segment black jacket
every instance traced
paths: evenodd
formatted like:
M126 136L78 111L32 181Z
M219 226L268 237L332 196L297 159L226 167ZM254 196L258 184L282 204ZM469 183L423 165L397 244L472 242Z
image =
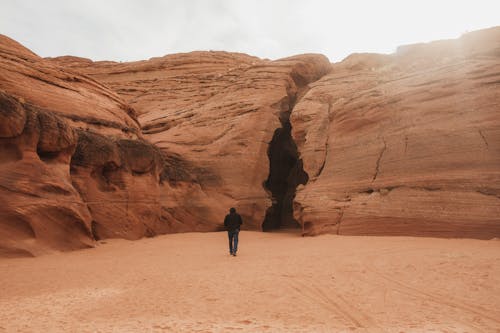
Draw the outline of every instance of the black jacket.
M233 231L240 228L241 224L243 223L242 220L241 216L237 213L231 213L227 215L226 216L224 220L224 225L227 229L229 231Z

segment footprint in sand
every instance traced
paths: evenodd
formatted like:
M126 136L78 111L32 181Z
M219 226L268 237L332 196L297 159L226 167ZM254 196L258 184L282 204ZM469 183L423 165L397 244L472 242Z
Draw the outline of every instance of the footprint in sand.
M167 325L161 326L163 325L154 325L153 327L156 331L156 329L161 330L170 330L171 328L171 327Z
M215 302L219 300L218 298L206 298L207 301L211 302Z

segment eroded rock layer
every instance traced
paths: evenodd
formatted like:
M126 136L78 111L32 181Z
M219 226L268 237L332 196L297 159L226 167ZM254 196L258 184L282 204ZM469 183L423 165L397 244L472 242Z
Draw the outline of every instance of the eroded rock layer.
M325 56L308 54L272 61L235 53L219 52L193 52L128 63L98 62L68 56L44 60L7 37L0 35L0 202L0 255L36 255L54 250L68 250L92 246L96 239L115 237L133 239L162 233L219 230L228 208L234 206L243 215L245 229L270 229L301 226L305 235L328 233L374 235L405 235L490 238L500 236L500 116L500 28L495 28L466 34L461 39L402 47L394 55L356 54L333 66Z
M319 55L305 55L274 61L261 60L250 56L220 52L201 52L163 57L135 63L92 62L81 58L69 57L43 60L5 36L0 41L0 88L5 106L0 109L4 134L0 141L3 156L0 195L9 204L2 207L4 230L0 243L3 253L9 255L46 253L52 249L63 250L91 246L94 240L113 237L132 239L170 232L219 230L228 208L235 205L244 217L246 229L260 229L267 209L272 205L272 196L264 186L269 170L268 146L276 130L282 126L280 117L289 114L296 100L309 83L318 79L329 71L331 66L326 57ZM31 140L32 126L36 129L37 137ZM136 118L137 113L140 117L142 130ZM106 86L112 87L120 96Z
M95 239L113 237L132 239L179 230L170 226L162 217L160 201L168 196L161 189L187 180L191 187L192 180L181 159L163 154L150 143L144 140L133 109L110 89L88 77L40 58L10 39L0 36L0 200L0 256L36 255L56 250L69 250L92 246Z
M0 35L0 89L38 107L46 109L63 117L74 126L96 130L104 134L112 134L119 136L137 137L140 133L140 128L133 110L119 96L99 82L77 72L58 66L51 62L41 58L8 37Z
M77 137L73 129L61 118L51 113L32 106L24 105L15 98L0 91L0 200L2 204L0 210L0 255L37 255L53 249L68 250L87 247L92 245L91 223L92 219L88 209L71 183L69 165L71 157L76 145Z
M394 55L356 54L333 66L332 72L315 83L294 109L291 116L294 137L310 179L307 185L298 190L295 201L295 215L308 235L325 233L376 235L405 235L492 238L500 235L500 28L465 34L461 39L402 47Z
M68 57L56 58L51 61L82 72L111 87L137 111L144 135L165 154L182 157L191 167L195 179L190 188L174 187L176 197L173 202L163 201L163 211L179 228L189 230L215 230L221 227L221 222L229 207L234 206L243 216L246 228L261 229L268 208L272 206L273 196L270 189L264 186L270 170L268 150L276 130L283 128L282 120L288 117L296 101L301 98L309 83L314 82L330 71L331 65L326 57L319 55L302 55L274 61L264 60L241 54L222 52L194 52L186 54L177 54L134 63L91 62L82 58Z

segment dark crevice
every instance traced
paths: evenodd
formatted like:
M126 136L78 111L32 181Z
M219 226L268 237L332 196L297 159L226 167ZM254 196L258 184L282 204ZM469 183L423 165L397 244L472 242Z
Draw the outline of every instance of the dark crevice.
M267 209L262 227L263 231L269 231L284 228L299 228L300 226L293 216L293 201L295 197L296 188L300 184L306 184L309 178L307 173L303 169L302 161L298 155L297 147L292 137L291 132L292 127L289 119L294 103L291 103L289 110L280 113L280 120L282 127L275 130L273 137L269 145L268 151L268 155L270 163L270 170L268 178L264 183L264 187L270 192L272 199L272 206Z
M489 145L487 140L486 139L486 138L481 130L478 130L478 132L482 139L485 145L486 149L489 149Z
M339 235L340 235L340 229L342 220L344 213L344 209L341 209L338 219L336 224L337 224L336 234Z
M59 156L60 152L56 152L44 151L39 148L37 149L37 153L40 159L45 162L50 162L54 160Z
M329 142L329 133L327 130L327 136L325 142L325 151L322 165L320 167L315 177L319 177L322 173L326 164L327 158L328 160ZM328 117L332 122L331 113L332 104L331 100L328 104Z
M95 240L97 241L101 239L101 237L99 235L99 230L100 226L97 222L93 220L91 223L91 232L94 239Z
M387 145L385 139L382 139L383 143L383 146L380 152L376 162L375 170L372 180L373 183L376 180L379 173L380 167L380 162L387 148Z

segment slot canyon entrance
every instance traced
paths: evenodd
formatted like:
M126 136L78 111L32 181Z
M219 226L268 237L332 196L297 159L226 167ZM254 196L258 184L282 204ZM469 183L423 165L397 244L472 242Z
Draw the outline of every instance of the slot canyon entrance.
M290 112L282 112L280 115L280 120L282 127L275 130L273 137L269 145L268 154L270 165L270 170L268 178L264 183L264 187L271 193L272 199L272 206L267 209L265 217L262 226L262 231L270 231L279 229L296 228L301 227L293 217L293 201L295 197L296 189L299 184L306 184L308 180L308 175L303 169L302 161L298 157L297 147L291 135Z

